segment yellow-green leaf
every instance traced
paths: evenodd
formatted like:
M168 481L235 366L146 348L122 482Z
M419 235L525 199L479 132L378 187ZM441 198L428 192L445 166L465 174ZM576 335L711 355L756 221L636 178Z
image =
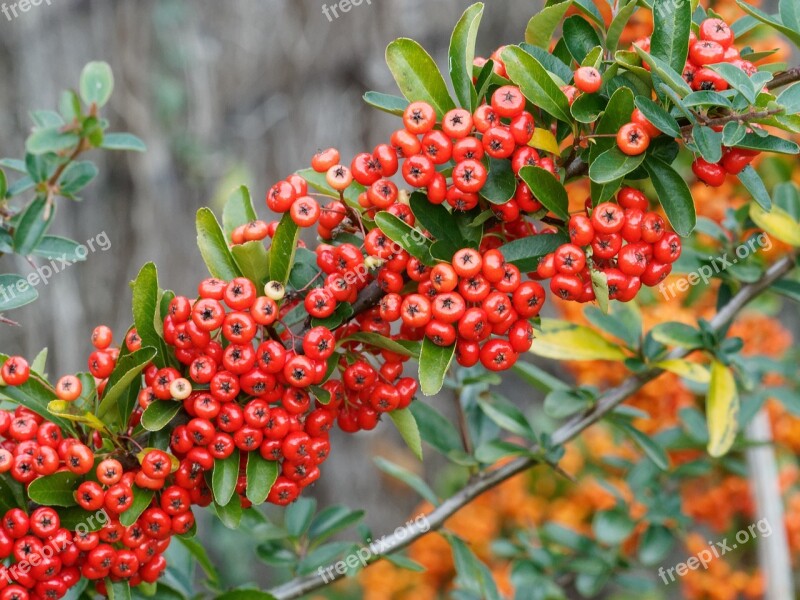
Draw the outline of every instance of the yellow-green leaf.
M762 207L756 204L751 204L749 213L752 220L768 234L783 242L796 247L800 247L800 224L796 221L785 211L777 206L773 206L769 212L765 211Z
M709 434L708 451L711 456L718 457L725 455L730 449L735 439L737 430L737 417L739 409L739 399L734 376L730 369L718 361L714 361L711 366L710 381L706 409Z
M559 360L611 360L618 361L623 360L627 357L620 347L608 341L590 328L560 320L550 319L541 319L541 332L538 332L530 351L536 355Z
M558 155L560 154L560 149L556 138L548 129L541 127L536 127L532 137L528 144L528 146Z
M703 365L682 359L668 359L655 363L655 366L680 376L686 379L700 383L708 383L710 380L710 374L708 368Z

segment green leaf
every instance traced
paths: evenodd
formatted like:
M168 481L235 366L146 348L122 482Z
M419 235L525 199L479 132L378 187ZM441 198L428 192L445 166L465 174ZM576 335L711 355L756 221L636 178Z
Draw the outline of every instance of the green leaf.
M645 153L633 156L628 155L622 152L619 148L615 146L599 155L591 164L589 170L590 179L595 182L601 184L607 184L623 178L627 175L635 170L641 165L645 158Z
M800 81L799 83L795 83L783 90L777 98L776 101L779 105L784 107L787 114L795 114L800 113Z
M772 206L772 201L761 177L751 165L747 165L738 175L738 179L760 206L766 210L770 210Z
M604 113L597 125L595 132L602 135L616 134L621 126L630 121L630 117L634 107L634 95L629 88L623 87L616 90L611 97ZM591 194L594 202L599 203L606 200L619 188L621 181L612 183L608 186L592 183L591 188ZM589 154L589 160L590 164L602 153L616 146L615 138L606 137L596 138L596 143L592 145Z
M87 256L83 251L79 252L78 250L82 245L75 241L62 237L45 235L33 251L34 256L40 257L52 260L63 259L67 261L78 262L86 261Z
M525 32L525 40L529 44L548 50L552 36L556 28L559 24L572 4L572 0L564 0L546 6L535 14L528 22Z
M258 219L251 197L249 190L246 186L240 186L231 193L224 205L222 218L223 228L228 239L236 228L254 221Z
M607 360L620 361L625 359L626 355L617 345L610 342L590 328L565 321L543 318L541 322L541 331L537 334L530 352L536 355L559 360Z
M414 357L419 355L419 350L415 351L410 347L386 337L380 334L368 332L357 332L344 339L341 343L343 345L349 342L358 342L376 348L385 349L397 354L405 356Z
M499 249L506 261L517 266L522 271L531 271L536 268L539 258L554 251L561 245L568 242L568 236L561 231L551 234L540 234L528 236L514 240L503 245Z
M358 545L351 542L343 541L335 541L320 546L310 551L306 556L301 559L297 569L298 575L305 575L309 574L336 563L337 559L352 555L352 552L358 550Z
M714 131L711 127L696 125L692 129L693 139L700 153L705 160L711 163L718 163L722 157L722 133Z
M559 379L534 364L518 361L512 368L522 379L532 387L548 393L555 390L565 390L570 389L568 385Z
M618 49L620 40L627 24L633 14L637 9L639 5L638 0L629 0L625 3L621 2L617 13L609 26L606 36L606 42L605 46L612 54Z
M255 240L234 246L230 249L237 266L244 276L251 280L255 284L257 289L261 289L270 278L270 257L263 243Z
M635 527L635 523L623 508L615 508L610 510L602 511L595 513L592 525L595 536L602 543L613 546L619 545L631 535Z
M427 396L432 396L438 393L442 388L445 376L452 362L455 352L455 345L444 347L438 346L426 337L423 341L419 361L419 375L420 387L423 394Z
M313 519L308 531L308 537L315 543L320 543L331 536L344 530L362 520L365 514L364 510L352 510L345 506L337 505L327 507L318 513Z
M530 456L531 452L526 448L517 444L500 440L490 440L480 445L475 451L475 458L482 463L490 465L509 457L518 456Z
M593 123L598 119L605 109L607 105L607 101L599 94L582 94L575 100L570 108L571 113L576 121L583 123Z
M646 566L654 566L659 564L667 557L675 542L675 538L670 529L662 525L651 524L644 533L639 544L638 553L639 560Z
M744 123L738 122L729 122L724 126L722 134L723 134L723 144L729 147L733 147L743 140L747 132L747 127Z
M503 50L502 55L509 78L518 85L527 99L552 116L567 123L572 121L569 105L566 96L552 79L538 60L518 46L508 46Z
M104 394L97 411L99 418L104 419L114 410L117 424L124 428L130 415L122 412L119 400L156 355L156 349L152 347L143 347L134 352L120 357L106 385Z
M667 346L675 346L687 349L703 348L703 337L700 331L694 327L680 322L667 322L665 323L660 323L651 329L650 336L657 341Z
M87 161L71 162L65 169L59 181L60 191L62 195L71 197L75 195L93 180L99 173L98 168L91 162Z
M104 133L103 141L100 147L107 150L127 151L146 152L146 146L142 140L136 136L130 133L121 133L114 132L110 133Z
M134 499L131 507L121 514L119 518L120 523L126 527L129 527L134 524L142 513L149 507L154 496L154 490L144 489L135 485L132 486Z
M591 284L599 309L604 313L608 313L609 307L609 288L606 274L602 271L594 269L590 269L590 278Z
M34 129L36 130L26 139L26 150L29 154L38 155L61 152L75 147L79 143L80 138L77 134L69 132L63 132L61 126Z
M667 217L674 230L681 236L688 236L693 230L696 224L696 216L694 204L690 189L685 179L668 164L660 159L652 155L648 155L643 165L648 173Z
M132 308L134 325L141 340L143 347L153 347L157 349L157 353L153 360L158 367L162 368L166 366L166 347L162 337L163 328L159 306L159 289L157 268L153 262L144 265L138 274L132 285Z
M800 146L793 142L776 136L770 135L762 137L754 133L747 133L737 145L738 147L763 152L769 152L781 154L794 155L800 153Z
M76 488L82 477L69 471L61 471L48 476L40 477L31 482L27 491L28 496L32 501L44 506L57 506L68 507L77 505L73 495Z
M214 277L226 281L242 276L229 249L223 232L217 219L209 208L204 207L198 210L196 219L197 243L209 273ZM278 234L276 231L276 239Z
M511 168L511 162L507 160L489 158L489 169L486 182L480 193L485 199L494 204L503 204L510 200L514 195L516 190L516 178Z
M109 100L113 90L114 84L114 80L112 71L109 65L104 62L90 62L84 68L81 74L79 88L81 97L85 103L90 105L94 103L99 107L104 106Z
M229 529L238 529L242 517L243 511L240 499L238 495L234 495L228 504L223 506L220 505L216 502L213 503L214 510L224 526Z
M277 462L266 460L256 452L252 452L248 454L246 471L247 479L246 497L255 505L260 505L265 501L269 493L277 478L279 469Z
M742 69L732 64L724 63L708 65L708 68L716 72L731 85L731 87L743 95L748 102L752 104L755 103L758 92L750 79Z
M527 419L521 411L515 406L509 402L505 401L498 397L494 397L492 401L482 398L478 398L478 403L482 411L496 424L503 429L517 435L519 435L527 439L536 439L536 435Z
M410 226L401 219L390 213L383 211L375 215L375 223L387 237L407 251L411 255L417 258L425 265L432 266L437 262L431 257L431 251L432 241L424 235L421 231Z
M296 538L304 535L309 528L316 510L316 500L312 498L302 497L286 509L285 518L285 526L290 536Z
M580 65L592 49L601 45L600 39L595 29L582 17L578 15L573 15L564 21L562 28L563 32L563 38L572 57Z
M396 410L389 413L391 419L408 447L420 461L423 460L420 432L417 423L413 414L407 407L406 409Z
M565 83L571 80L573 76L573 71L563 62L556 56L552 54L547 50L527 43L524 43L519 45L524 51L531 55L549 72Z
M796 46L800 46L800 31L794 30L789 26L786 26L772 16L767 14L756 7L742 0L736 0L738 6L746 13L760 21L768 25L785 36L793 42Z
M615 424L631 438L657 467L662 470L667 470L669 466L669 460L663 448L653 439L629 423L622 421L617 421Z
M451 450L460 450L462 446L461 437L453 424L439 412L427 404L421 401L415 401L410 404L409 409L414 416L419 428L421 439L446 456Z
M654 26L651 38L651 55L671 66L674 71L682 73L687 58L692 19L692 9L689 2L676 3L672 0L653 0L653 6Z
M289 276L294 263L300 232L299 228L292 219L288 212L283 215L273 238L269 255L270 277L272 281L277 281L284 285L288 282Z
M215 500L223 505L227 505L233 496L235 491L239 473L239 450L236 448L228 458L215 460L212 475L212 488Z
M106 578L105 581L108 598L110 600L131 600L131 591L129 581L113 581L109 578Z
M0 274L0 313L18 308L34 302L38 297L38 292L34 287L29 285L26 278L20 275L14 274Z
M215 588L219 582L219 574L211 560L204 546L199 542L193 539L188 539L181 536L176 536L179 542L199 564L208 578L208 583Z
M55 204L50 204L48 213L48 204L45 197L38 195L27 207L20 217L14 232L14 246L16 253L22 256L29 256L42 240L55 215Z
M554 419L563 419L569 417L586 410L591 406L590 398L584 394L568 389L557 389L549 393L545 398L543 409L546 415Z
M536 199L552 213L565 221L569 220L568 203L568 196L563 184L556 179L549 171L537 166L525 166L519 171L519 176L528 186Z
M398 96L371 91L367 91L363 96L363 99L367 104L384 112L398 116L402 116L410 102L406 99Z
M152 403L146 408L142 415L141 423L144 429L153 432L159 431L166 427L169 423L180 411L182 407L182 403L174 401L161 401L159 400Z
M476 3L466 9L456 26L451 36L449 51L449 59L450 75L456 95L462 107L473 112L477 107L477 93L472 81L473 64L475 53L475 46L478 30L483 13L484 3Z
M455 107L447 89L445 82L436 64L429 54L416 41L406 38L400 38L389 44L386 50L386 61L400 90L409 101L424 101L433 106L440 118L447 112Z
M709 454L713 457L721 457L729 451L734 442L737 431L737 417L739 410L739 398L735 380L731 369L716 360L711 363L711 377L706 404L706 409L709 437L707 449Z
M481 562L464 542L454 535L449 534L445 535L452 549L458 587L468 591L472 596L484 600L500 600L501 598L491 571Z
M400 466L389 461L381 457L375 457L374 462L379 469L390 476L403 482L419 494L423 498L435 506L439 504L439 499L433 491L422 478Z
M692 92L691 88L681 76L682 68L681 71L677 71L669 64L656 57L651 55L637 46L633 46L641 59L651 67L651 72L658 76L668 87L676 93L679 98L683 98Z

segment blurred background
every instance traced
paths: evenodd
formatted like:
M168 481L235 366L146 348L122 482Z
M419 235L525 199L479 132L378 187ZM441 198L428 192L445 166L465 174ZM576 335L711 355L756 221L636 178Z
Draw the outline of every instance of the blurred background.
M119 336L131 324L129 283L147 260L157 263L162 286L190 296L207 273L195 244L194 213L204 205L219 209L228 193L243 182L249 186L261 216L267 218L263 194L275 182L307 164L318 147L337 146L346 158L387 139L399 120L365 106L360 98L367 89L397 93L384 59L385 46L398 36L414 37L444 66L451 29L471 0L363 0L360 6L329 20L319 0L136 0L46 0L10 21L0 13L0 155L18 157L24 153L24 141L32 126L28 110L56 107L61 89L76 86L83 65L90 60L107 60L115 74L115 92L106 110L115 131L132 131L147 143L147 153L94 153L101 175L86 189L82 205L61 205L52 232L84 243L105 231L112 247L92 254L39 288L40 300L12 313L21 328L0 327L1 351L32 357L45 346L49 348L48 372L54 376L86 369L85 358L90 351L89 335L95 324L109 324ZM417 500L407 489L381 475L369 459L381 453L417 471L423 468L406 450L391 426L383 425L371 434L336 437L334 454L313 492L322 506L336 502L367 508L367 522L379 533L411 513ZM504 41L522 38L527 21L542 1L504 0L487 8L478 42L478 53L488 55ZM210 547L232 581L256 578L253 570L235 554L225 565L225 545L215 544ZM4 272L29 273L32 267L5 257ZM453 399L436 400L437 407L448 414ZM221 533L204 528L209 537ZM433 461L426 469L437 471Z

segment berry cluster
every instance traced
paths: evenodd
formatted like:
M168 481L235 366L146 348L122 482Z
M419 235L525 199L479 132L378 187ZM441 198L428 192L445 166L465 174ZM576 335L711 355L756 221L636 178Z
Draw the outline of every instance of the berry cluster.
M535 281L523 281L518 268L506 262L498 249L490 249L482 253L474 249L466 248L456 252L451 264L441 263L431 268L418 264L407 270L409 276L416 285L416 290L404 295L391 290L381 299L378 311L379 318L386 323L401 321L401 334L408 339L420 339L425 336L438 346L449 346L455 343L457 361L463 366L473 366L479 361L488 369L497 371L511 368L520 353L528 350L532 345L533 331L529 319L539 314L545 298L543 287Z
M642 285L655 286L671 272L673 262L680 258L681 244L678 234L668 231L662 216L649 211L649 201L643 193L632 188L624 188L617 194L617 203L606 202L593 207L587 200L586 213L572 215L568 224L571 243L562 245L553 253L548 255L539 263L536 274L543 279L550 279L550 288L554 295L566 300L585 302L596 300L589 267L591 262L594 269L604 274L608 287L609 298L625 302L634 299Z
M757 69L753 63L741 58L739 50L734 46L734 32L726 22L719 18L707 18L700 24L699 36L692 32L690 37L688 58L683 73L684 80L696 91L712 91L721 92L729 89L730 85L723 77L708 66L723 63L727 63L739 68L749 77L756 73ZM746 149L724 147L722 160L713 164L700 157L696 158L692 165L693 173L702 181L708 185L718 187L724 183L728 174L737 175L760 153ZM635 138L630 140L634 144L626 144L624 139L618 142L624 152L627 146L643 147L642 152L648 144L641 144L642 139L649 141L647 137L641 135L642 130L628 125L628 137ZM650 47L650 37L636 41L638 46L647 51ZM640 127L647 130L646 120L639 123ZM711 126L716 131L722 131L722 126Z
M155 582L167 564L162 555L169 545L171 535L188 532L195 522L189 508L189 493L175 485L165 488L135 523L127 527L119 523L120 515L133 504L133 485L155 489L154 482L162 482L171 470L171 459L166 453L155 450L143 454L141 466L135 461L126 469L119 460L109 457L102 459L79 439L64 436L59 426L22 407L11 413L0 410L0 473L7 473L16 481L26 486L36 479L63 471L67 471L86 479L75 491L75 501L88 512L90 521L72 531L62 527L59 515L53 508L42 506L27 512L19 508L8 509L0 522L0 559L5 565L0 568L0 597L4 600L47 600L60 598L83 577L97 582L98 592L105 593L104 579L125 580L136 586L141 582ZM9 371L24 367L20 372L29 371L23 358L13 357L4 366L3 379L7 385L22 385L27 380L7 376Z

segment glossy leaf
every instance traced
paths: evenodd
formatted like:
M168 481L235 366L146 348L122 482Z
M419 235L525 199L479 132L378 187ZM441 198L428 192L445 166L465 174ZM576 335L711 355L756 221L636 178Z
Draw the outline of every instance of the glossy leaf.
M405 38L399 38L388 45L386 52L386 61L400 90L409 101L424 101L433 106L439 117L455 107L437 65L428 53L416 41Z
M525 39L527 43L547 50L549 49L552 36L555 30L561 22L570 6L572 5L572 0L566 0L547 5L531 17L527 25L525 32Z
M251 197L249 190L246 186L240 186L233 191L229 196L223 209L222 223L226 236L230 237L234 229L258 219Z
M374 461L377 467L385 473L401 481L419 494L424 499L434 505L438 505L439 499L433 491L423 479L417 475L400 466L380 457L376 457Z
M519 86L526 98L552 116L560 120L568 123L572 121L568 102L566 97L559 87L550 77L542 65L532 56L516 45L504 48L502 55L510 79Z
M569 241L567 235L560 231L552 234L540 234L528 236L514 240L503 245L499 249L506 261L515 265L525 272L534 270L538 263L539 258L554 251L561 245Z
M553 174L539 166L525 166L519 171L519 176L530 189L535 198L545 207L554 214L565 221L569 220L568 203L568 196L563 184L557 180Z
M415 418L412 412L407 408L399 410L391 411L389 415L395 426L408 447L420 461L423 460L420 432Z
M198 210L196 218L197 242L199 249L208 270L212 276L225 281L229 281L242 275L229 249L225 236L219 223L211 210L205 207Z
M653 56L671 66L674 71L682 73L687 59L692 19L692 9L689 2L676 2L672 0L654 0L653 5L654 26L651 38L651 47L650 51Z
M15 252L23 256L29 256L42 240L55 215L55 205L51 204L49 208L45 197L39 196L26 207L19 220L13 236Z
M0 313L18 308L34 302L38 297L38 292L35 287L28 284L27 278L16 274L0 274Z
M431 255L431 249L432 241L424 235L421 231L410 226L402 220L394 215L387 212L380 212L375 217L375 223L388 238L399 245L411 255L417 258L425 264L431 266L436 264Z
M215 459L212 475L212 488L214 495L215 501L224 505L228 504L233 496L235 491L239 473L239 450L235 449L227 459Z
M683 177L670 165L653 155L649 155L643 163L651 179L659 200L672 227L680 236L687 236L693 231L696 224L696 214L693 200L689 186Z
M475 47L478 30L483 13L484 7L483 3L476 3L466 9L455 28L450 41L449 54L450 77L457 97L462 108L472 111L477 107L477 93L472 81L473 63L475 55Z
M284 285L288 282L289 276L294 263L294 259L300 234L300 229L291 218L290 213L286 212L283 216L273 237L272 245L270 249L269 256L270 279L279 282Z
M427 396L432 396L438 393L442 388L445 376L452 362L455 352L455 345L444 347L438 346L426 337L423 341L419 361L419 376L420 388L423 394Z
M645 153L633 156L628 155L622 152L619 148L615 146L599 155L590 165L589 174L592 181L601 184L607 184L623 178L627 175L635 170L641 165L645 158Z
M53 506L70 507L76 505L74 497L74 491L82 478L79 476L69 471L61 471L48 476L40 477L31 482L27 490L28 497L34 502L41 505L48 506Z
M247 480L246 497L255 505L263 504L278 476L279 467L277 462L265 460L258 452L250 452L247 457L246 476Z
M180 411L183 405L179 402L171 401L159 401L154 402L147 407L142 415L141 423L143 428L148 431L154 432L162 430Z

